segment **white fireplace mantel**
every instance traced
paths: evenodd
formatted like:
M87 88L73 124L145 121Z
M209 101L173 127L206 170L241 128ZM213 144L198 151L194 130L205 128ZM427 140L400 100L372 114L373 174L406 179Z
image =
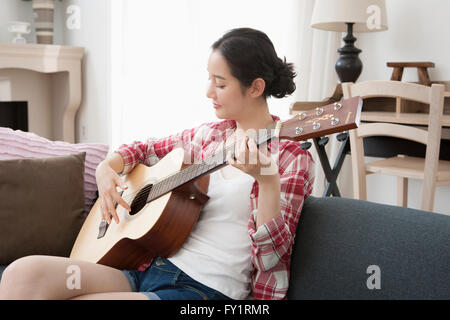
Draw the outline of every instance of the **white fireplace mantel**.
M45 136L54 140L60 140L75 143L75 116L81 103L82 88L81 71L81 64L85 49L79 47L33 44L0 44L0 79L10 81L11 91L10 100L28 100L29 110L29 131Z

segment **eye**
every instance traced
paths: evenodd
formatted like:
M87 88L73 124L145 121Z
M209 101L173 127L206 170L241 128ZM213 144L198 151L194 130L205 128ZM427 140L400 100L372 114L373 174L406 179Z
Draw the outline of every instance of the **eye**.
M216 87L216 88L223 89L226 87L223 85L219 85L217 86Z

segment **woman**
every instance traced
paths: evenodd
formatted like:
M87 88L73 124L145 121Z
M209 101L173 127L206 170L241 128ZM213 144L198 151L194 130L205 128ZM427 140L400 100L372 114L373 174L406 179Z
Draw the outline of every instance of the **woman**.
M0 298L79 299L244 299L250 296L256 299L284 299L288 288L290 258L294 237L304 200L311 192L313 183L311 173L312 160L309 153L301 149L298 142L283 140L277 142L277 159L273 160L274 141L258 149L254 140L249 138L247 133L273 125L279 118L269 113L267 98L271 96L281 98L295 91L293 66L278 58L272 43L264 32L246 28L231 30L213 44L208 63L209 82L206 96L212 100L216 115L221 121L206 124L163 139L123 145L99 165L96 172L102 215L109 223L120 223L113 201L130 211L129 204L120 197L115 187L126 188L118 173L127 174L139 163L153 165L176 147L182 147L196 159L202 159L226 146L234 144L235 152L226 154L230 165L211 174L208 192L209 200L204 207L198 222L182 248L173 256L167 259L157 257L137 270L119 270L101 265L59 257L33 256L18 259L5 270L0 287ZM75 288L66 285L68 277L67 271L72 265L80 269L80 285ZM267 174L263 169L274 165L276 169Z

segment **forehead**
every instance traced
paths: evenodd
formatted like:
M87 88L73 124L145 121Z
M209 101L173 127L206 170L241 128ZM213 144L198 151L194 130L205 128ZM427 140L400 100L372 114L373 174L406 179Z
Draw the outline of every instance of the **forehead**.
M226 78L230 78L231 76L230 70L228 65L225 59L222 55L218 50L214 50L210 55L208 61L208 71L209 73L214 75L219 78L223 77Z

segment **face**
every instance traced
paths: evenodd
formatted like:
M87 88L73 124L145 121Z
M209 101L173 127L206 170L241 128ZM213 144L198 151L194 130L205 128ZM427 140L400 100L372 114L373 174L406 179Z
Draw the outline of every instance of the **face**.
M220 119L225 119L238 120L243 113L246 103L249 98L247 93L243 93L239 80L232 75L227 63L225 59L218 50L214 50L211 54L208 61L208 65L209 81L206 96L211 99L217 116Z

